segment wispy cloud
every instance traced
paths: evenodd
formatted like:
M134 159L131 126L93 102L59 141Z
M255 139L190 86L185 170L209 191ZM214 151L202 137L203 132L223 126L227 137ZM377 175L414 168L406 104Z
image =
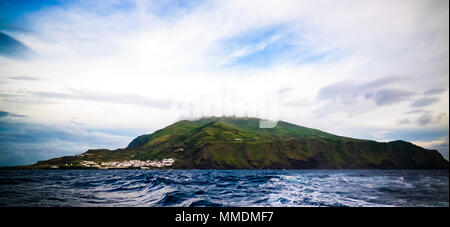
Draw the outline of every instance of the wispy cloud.
M421 125L425 125L431 122L432 120L432 115L430 113L426 112L427 113L423 113L418 119L419 124Z
M150 98L138 95L130 94L107 93L91 92L75 91L63 93L64 92L39 92L34 94L39 97L44 98L55 99L70 100L72 99L77 100L81 100L93 102L102 102L119 104L134 105L138 105L157 108L168 109L170 105L171 100L167 99L160 99Z
M423 97L425 98L421 98L416 100L410 103L412 104L409 104L413 107L422 107L430 105L439 101L439 98L437 98L431 97L433 98Z
M412 110L405 113L406 114L410 115L411 114L416 114L424 112L424 110L420 109L414 109L416 110Z
M377 91L373 94L369 94L369 95L365 97L371 99L369 98L373 97L377 105L385 105L392 104L403 101L407 100L416 93L407 90L399 89L385 89Z
M430 89L424 92L425 95L432 95L439 94L445 91L447 89L443 88L433 88L431 89Z
M112 124L116 128L158 129L180 118L181 114L170 107L171 102L190 104L207 100L216 106L229 108L255 106L256 113L268 109L255 105L274 97L279 98L279 115L283 120L347 136L372 138L375 131L388 131L390 139L397 129L415 131L448 129L448 113L449 71L448 1L374 1L346 1L342 2L294 0L281 1L243 1L239 0L219 1L146 1L136 0L98 1L28 1L3 7L7 1L0 1L0 26L2 41L0 45L0 105L3 112L27 115L26 122L62 127L107 128ZM12 49L21 54L32 51L35 55L25 61L10 53ZM231 99L221 99L227 87L237 94ZM26 118L8 116L1 118L20 122ZM217 113L205 110L204 115ZM356 130L364 127L368 132ZM350 5L353 13L347 13Z
M402 125L410 124L412 122L408 119L403 119L399 121L399 124Z
M10 78L8 79L16 80L31 81L40 80L34 77L24 76L12 76L7 78Z
M415 92L401 88L393 87L389 86L402 79L398 77L386 77L377 80L366 82L360 82L349 80L340 81L324 87L319 90L317 97L320 100L328 101L324 105L315 111L319 115L323 116L333 112L335 113L340 111L349 112L357 111L357 105L365 106L364 111L370 111L371 109L366 107L368 105L381 106L390 105L409 100L416 94Z
M400 100L403 98L395 98L400 97L410 96L415 93L408 91L404 89L392 89L386 88L395 83L407 78L403 78L395 76L391 76L389 77L385 77L371 81L367 82L360 82L353 80L347 80L336 82L330 85L321 88L318 93L318 98L323 100L332 99L339 97L346 98L357 98L355 97L361 95L368 99L372 99L379 100L380 105L392 102L391 99L395 102L395 100Z
M16 117L23 118L27 116L24 115L16 114L8 112L2 111L0 111L0 118L7 117Z

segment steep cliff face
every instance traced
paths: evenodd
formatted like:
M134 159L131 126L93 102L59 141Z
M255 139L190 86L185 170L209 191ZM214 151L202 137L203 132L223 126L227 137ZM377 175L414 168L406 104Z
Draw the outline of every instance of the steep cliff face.
M47 168L51 166L60 168L70 166L78 169L80 161L92 161L98 163L109 161L144 160L160 160L172 158L176 160L169 168L198 169L340 169L448 169L449 163L436 150L428 150L404 141L396 141L385 143L343 137L281 121L273 128L259 128L260 120L255 118L242 118L212 117L191 121L181 121L150 134L137 137L125 149L111 150L90 150L80 155L64 157L39 162L32 168Z

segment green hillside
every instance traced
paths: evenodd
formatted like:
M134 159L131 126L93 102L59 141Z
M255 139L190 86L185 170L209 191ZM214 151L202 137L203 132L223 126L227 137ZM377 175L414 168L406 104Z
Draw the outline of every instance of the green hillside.
M110 150L90 150L80 155L63 157L39 162L34 165L21 168L87 168L79 163L90 161L100 164L102 162L123 162L129 160L154 160L175 159L173 165L157 168L210 169L356 169L448 169L448 162L436 150L428 150L404 141L396 141L385 143L343 137L281 121L273 128L259 128L260 119L254 118L210 117L192 121L183 120L150 134L140 136L135 139L124 149Z

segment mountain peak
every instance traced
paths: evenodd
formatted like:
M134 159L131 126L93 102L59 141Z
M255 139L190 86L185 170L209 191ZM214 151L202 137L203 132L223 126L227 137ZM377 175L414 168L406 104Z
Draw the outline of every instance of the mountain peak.
M100 163L125 162L135 160L129 163L151 163L163 160L172 160L170 168L229 169L271 169L275 168L290 169L357 169L384 169L388 168L397 169L448 169L448 162L437 151L425 149L405 141L394 141L386 143L344 137L331 134L315 129L304 127L281 121L274 128L260 128L259 123L262 119L242 117L206 117L195 120L182 120L152 133L136 137L125 149L109 150L90 150L80 155L63 157L40 162L27 168L46 168L50 166L60 168L84 168L87 162L91 167L107 168Z

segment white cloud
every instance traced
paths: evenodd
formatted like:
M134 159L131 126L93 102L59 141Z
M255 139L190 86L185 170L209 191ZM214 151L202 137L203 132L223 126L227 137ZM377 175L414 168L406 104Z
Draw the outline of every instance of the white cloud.
M221 92L232 89L237 95L233 107L244 114L247 104L263 99L286 85L292 88L282 101L297 105L280 105L280 118L307 126L358 137L351 129L355 126L377 127L391 131L397 128L422 128L419 123L399 124L405 112L412 110L407 96L404 102L380 106L372 101L355 97L358 102L337 102L327 108L328 115L317 116L314 111L328 104L326 100L317 99L318 92L324 87L344 80L368 82L394 75L405 79L389 82L391 87L412 91L419 94L435 88L447 90L433 96L435 101L425 107L432 117L441 113L448 114L448 1L347 1L336 3L332 1L263 1L207 1L188 10L176 9L161 16L157 13L161 6L153 2L137 1L137 9L123 10L111 8L108 3L98 2L52 8L28 16L33 33L9 32L36 52L38 56L29 61L19 61L0 57L0 77L2 81L0 105L3 110L29 116L28 121L63 125L75 118L82 124L98 127L116 126L130 128L159 128L178 119L181 112L144 105L132 105L137 101L132 97L139 97L143 100L168 100L187 103L207 97L217 97L218 106L223 106ZM301 55L303 51L312 56L324 54L320 60L303 62L292 55L266 66L239 65L239 58L264 51L274 42L285 42ZM284 28L258 40L245 43L233 52L221 53L224 41L250 34L254 31L270 30L278 26ZM38 93L69 93L79 91L84 99L41 97ZM448 127L448 117L425 125L424 127ZM4 79L18 75L37 78L33 81L8 81ZM102 100L89 100L88 94L110 94ZM238 63L229 68L223 66L235 59ZM210 110L203 114L218 114L222 110ZM129 95L117 103L117 97L124 94ZM85 4L95 5L88 9Z

